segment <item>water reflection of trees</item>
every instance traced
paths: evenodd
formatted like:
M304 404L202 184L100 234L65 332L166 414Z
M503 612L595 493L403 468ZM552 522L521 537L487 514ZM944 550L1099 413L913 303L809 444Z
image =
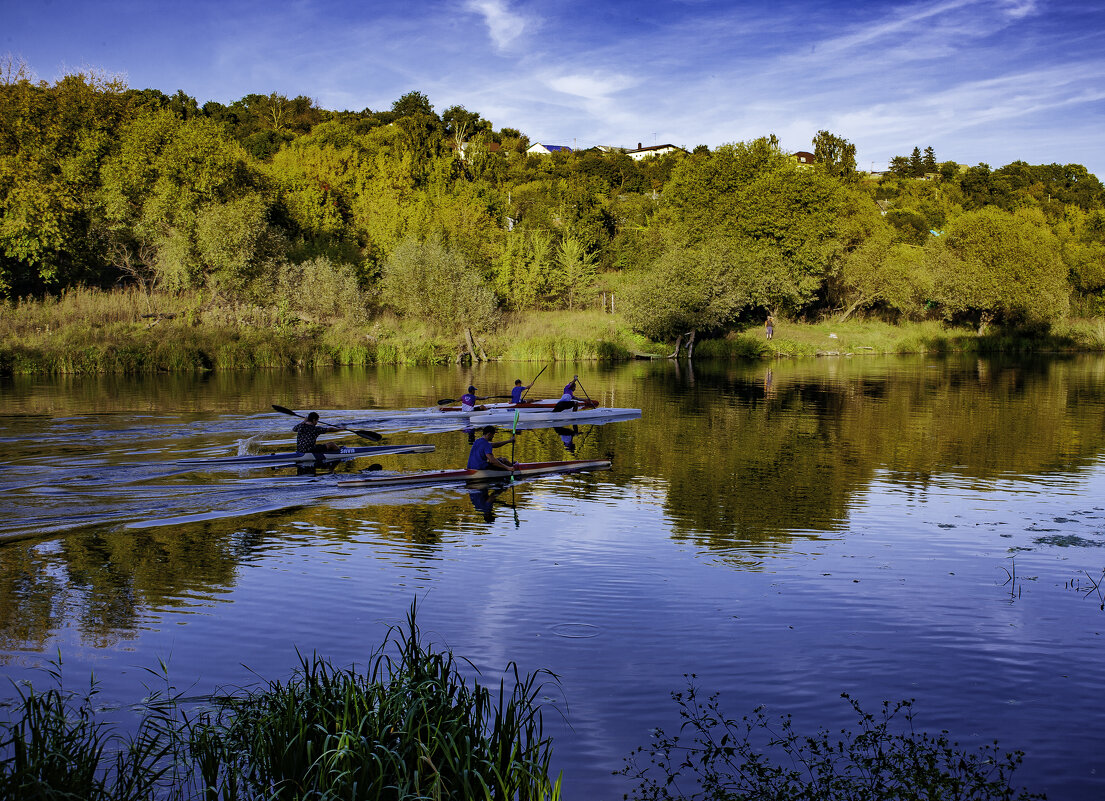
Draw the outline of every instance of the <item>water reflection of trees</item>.
M1096 463L1104 438L1100 389L1105 373L1105 358L1084 357L1046 360L935 359L798 361L748 365L680 365L649 363L596 366L585 381L591 394L607 405L642 408L641 420L582 429L574 439L578 459L614 455L615 470L595 476L595 482L631 483L643 478L664 489L664 509L674 536L726 554L727 559L754 562L771 549L845 528L852 507L879 475L919 488L947 473L984 482L1076 469ZM110 643L131 635L154 610L179 606L182 598L214 598L235 584L241 563L308 536L341 542L371 538L377 558L420 561L433 568L449 533L488 526L485 512L456 490L406 502L387 503L355 492L338 500L258 515L144 530L87 529L41 542L16 542L0 547L0 653L41 649L60 628L72 625L88 643ZM551 429L524 432L517 456L531 461L568 458L561 436ZM435 436L434 465L463 464L469 447L465 433ZM394 389L395 400L436 394L455 377L436 376L428 390L415 379ZM245 378L254 405L273 396L272 373ZM546 481L540 492L583 498L588 482ZM359 377L343 377L326 393L355 400ZM71 402L74 407L98 404L106 385L92 381L95 393ZM156 383L154 394L184 392L190 381ZM213 396L228 392L237 384L226 376L214 378ZM529 490L524 484L517 491L517 506L526 508Z
M1101 359L1000 360L956 358L880 366L844 362L695 368L693 381L685 369L660 371L653 377L659 391L645 396L643 436L635 443L635 456L643 468L666 480L669 490L666 505L676 536L689 538L706 547L735 548L841 529L851 507L880 470L895 476L894 481L925 483L944 473L990 482L1093 464L1102 447Z

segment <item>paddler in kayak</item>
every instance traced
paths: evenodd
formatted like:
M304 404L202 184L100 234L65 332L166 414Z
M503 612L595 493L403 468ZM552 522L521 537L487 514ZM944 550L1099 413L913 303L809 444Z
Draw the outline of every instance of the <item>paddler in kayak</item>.
M496 432L496 426L488 425L483 428L481 436L476 439L471 450L466 469L475 470L495 469L512 472L517 468L517 464L508 459L494 456L493 449L515 442L515 437L496 443L492 441Z
M489 396L476 396L477 388L474 386L469 386L467 392L461 396L461 411L466 412L470 412L476 410L484 410L485 407L481 406L477 407L476 403L482 400L486 400Z
M527 386L522 384L522 379L515 379L514 386L511 392L511 404L518 404L522 402L523 393L532 387L532 384Z
M570 409L574 409L578 408L578 400L574 395L574 390L579 377L576 373L570 383L564 387L564 392L561 398L554 407L553 411L558 412Z
M307 416L305 421L294 426L292 430L297 434L296 451L303 454L310 453L314 454L316 462L323 462L322 454L329 452L341 452L340 446L332 443L317 444L317 439L321 434L342 429L326 424L319 424L319 416L317 412L310 412Z

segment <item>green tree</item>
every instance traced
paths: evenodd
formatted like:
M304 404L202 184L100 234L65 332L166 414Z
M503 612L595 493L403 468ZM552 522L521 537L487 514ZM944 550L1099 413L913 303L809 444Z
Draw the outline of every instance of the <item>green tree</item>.
M491 288L483 278L466 264L459 254L438 240L423 242L406 238L385 262L381 291L384 301L402 315L424 320L441 330L459 332L466 328L485 330L496 326L500 314Z
M814 162L820 165L829 174L845 180L852 180L857 177L856 168L856 146L846 139L835 135L826 130L820 130L811 142L814 148Z
M908 157L902 156L895 156L890 161L888 167L889 171L896 177L901 178L905 178L910 176L910 167Z
M227 139L220 125L202 117L182 122L168 109L140 117L123 130L116 154L104 163L101 200L104 211L106 234L118 252L133 254L154 253L152 266L166 289L174 290L198 286L219 269L217 265L205 265L196 233L200 213L214 214L210 207L259 193L262 180L237 142Z
M569 310L575 309L576 299L594 283L596 275L595 254L588 251L583 241L570 234L562 239L556 253L556 268L552 280L554 291L566 297Z
M680 245L669 249L647 269L626 276L623 293L625 317L633 329L649 337L665 340L690 332L722 330L746 310L755 307L776 308L796 305L801 296L800 278L780 257L777 251L762 245L729 237L718 237L693 246Z
M924 173L935 173L937 170L937 163L934 150L931 146L925 148L922 160L922 166Z
M925 171L923 159L920 149L915 146L909 157L909 173L910 177L917 178L923 177Z
M196 242L198 255L214 287L232 295L245 295L259 277L272 278L276 260L286 251L286 244L281 233L268 223L269 202L259 194L252 194L222 203L211 203L198 209L196 225Z
M930 239L929 258L936 284L935 292L948 318L962 316L973 321L982 334L992 322L1013 326L1048 327L1067 313L1069 303L1067 273L1061 258L1059 241L1047 226L1039 212L1012 214L992 207L965 213L949 225L945 236Z
M98 233L99 217L94 200L99 190L101 162L114 146L120 127L133 115L129 103L133 99L120 79L94 72L66 75L53 84L33 81L28 66L10 59L0 65L0 296L57 289L81 281L107 282L115 279L103 274L110 257Z
M889 225L882 225L859 246L842 260L835 288L840 304L839 320L846 320L855 313L867 309L884 309L907 318L921 316L924 302L931 296L933 282L921 247L897 242L892 229Z

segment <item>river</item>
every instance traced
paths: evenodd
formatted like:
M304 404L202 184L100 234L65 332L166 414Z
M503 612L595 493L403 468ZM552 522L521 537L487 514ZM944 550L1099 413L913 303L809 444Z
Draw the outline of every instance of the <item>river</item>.
M806 733L855 723L842 691L873 711L885 700L915 699L916 724L973 748L993 741L1026 753L1017 783L1066 801L1105 798L1105 598L1105 358L979 359L959 357L835 358L744 364L649 362L550 365L531 394L553 398L576 371L585 393L604 405L641 409L641 419L580 428L572 443L576 458L613 456L612 470L528 480L489 498L452 486L370 492L337 484L375 461L388 471L461 466L470 447L467 433L387 433L387 443L433 443L435 452L343 462L333 474L299 475L295 469L183 468L176 459L235 454L240 447L289 450L295 418L273 412L273 403L349 425L376 410L427 407L475 383L481 394L506 393L517 377L529 383L542 364L180 375L1 379L0 678L43 680L37 669L60 655L68 684L96 673L103 697L124 704L137 701L159 661L189 695L287 677L302 654L319 653L339 665L362 664L417 597L421 627L496 683L511 660L525 672L546 668L561 678L546 694L545 720L568 799L618 799L634 785L615 772L655 728L679 726L671 692L685 689L687 673L737 718L762 705ZM571 458L556 430L521 433L515 456L524 461ZM0 703L16 695L5 680Z

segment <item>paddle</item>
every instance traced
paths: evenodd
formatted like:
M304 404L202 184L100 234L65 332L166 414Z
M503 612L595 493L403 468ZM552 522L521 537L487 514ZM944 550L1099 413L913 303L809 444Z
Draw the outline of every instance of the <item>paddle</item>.
M355 434L360 437L375 441L380 441L383 437L379 434L372 431L351 429L326 423L323 423L320 419L319 423L325 425ZM272 408L278 412L306 419L306 416L281 406L273 404Z
M523 393L522 392L521 399L524 400L525 396L535 383L540 376L547 368L548 365L546 364Z
M576 382L584 393L586 398L587 398L588 404L595 405L586 390L578 379L578 375L575 380Z
M449 398L447 399L441 399L437 401L437 405L449 405L458 402L459 399ZM489 396L482 396L481 400L482 399L495 398L510 398L510 395L493 395Z
M512 428L512 440L516 437L517 428L520 412L516 407ZM512 441L511 459L512 467L513 468L514 464L515 446L516 442ZM512 469L510 479L510 483L513 484L515 480L514 475L514 470Z

